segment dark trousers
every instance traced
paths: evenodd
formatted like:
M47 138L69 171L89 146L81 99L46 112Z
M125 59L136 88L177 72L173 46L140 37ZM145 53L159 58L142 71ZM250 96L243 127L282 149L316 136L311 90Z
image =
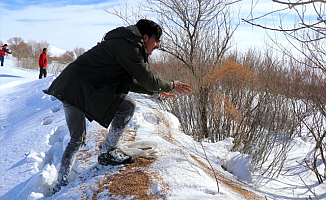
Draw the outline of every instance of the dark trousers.
M0 56L1 67L2 65L3 67L4 61L4 56Z
M58 173L58 184L63 185L67 185L67 180L69 175L77 153L81 146L85 143L86 133L86 128L85 115L83 112L67 103L68 102L63 102L65 116L67 124L70 134L71 138L62 156L60 169ZM129 122L133 115L135 108L135 103L130 97L126 97L122 103L113 120L112 119L110 130L119 130L120 135L108 133L105 143L109 142L110 146L112 145L116 145L122 133L126 126Z
M132 117L133 116L136 105L134 101L130 98L126 97L116 114L111 123L110 126L108 133L104 142L100 149L100 154L103 153L107 153L107 152L112 150L117 147L120 137L121 137L124 130Z
M40 67L39 66L40 70L39 79L43 79L42 78L44 75L44 79L47 75L47 71L46 68Z
M70 140L66 147L61 159L61 164L60 169L58 173L58 181L60 185L65 185L68 183L67 180L69 175L77 153L80 148L85 141L86 135L86 124L85 115L83 112L76 108L65 102L63 102L63 106L65 114L66 122L69 130L70 136Z

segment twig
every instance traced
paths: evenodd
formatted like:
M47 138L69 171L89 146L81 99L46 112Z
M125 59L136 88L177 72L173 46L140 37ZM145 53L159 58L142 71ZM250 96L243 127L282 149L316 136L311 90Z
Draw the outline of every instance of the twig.
M307 187L309 191L313 194L316 199L317 200L318 200L317 196L316 195L309 187L304 181L300 175L299 173L298 176L299 176L301 180L304 184L306 187L306 189ZM309 198L312 200L310 196L309 194Z
M206 151L201 141L200 144L204 152L205 157L209 164L214 175L217 185L218 193L220 193L219 184L217 177L217 176L213 167L209 159L208 158L207 153L206 155Z
M313 172L316 176L319 183L322 183L323 181L321 177L326 178L326 177L325 177L319 173L317 169L315 169L310 166L309 165L306 160L304 160L306 165L303 164L297 161L296 162L300 165L308 169Z

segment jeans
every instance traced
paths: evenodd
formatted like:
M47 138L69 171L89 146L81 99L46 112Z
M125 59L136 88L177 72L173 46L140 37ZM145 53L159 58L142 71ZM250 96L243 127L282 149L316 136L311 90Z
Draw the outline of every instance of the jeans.
M65 102L63 102L63 106L65 114L66 121L70 134L70 140L62 156L60 169L58 173L58 181L60 185L67 185L67 180L69 175L77 153L81 146L84 144L86 136L86 124L85 115L83 112L76 108Z
M85 143L86 133L86 128L85 115L83 112L67 103L68 102L63 102L63 103L67 125L70 133L71 138L63 154L61 161L61 165L58 174L58 185L67 185L67 181L73 164L77 153L81 146ZM110 129L103 146L110 149L114 148L117 144L125 128L129 122L133 115L136 106L134 101L130 97L126 97L122 103L111 123ZM114 132L116 134L111 134Z
M112 150L116 147L123 132L125 128L129 122L132 117L133 116L136 105L134 101L130 98L126 97L116 114L111 123L108 133L104 142L100 149L100 153L107 153L107 152Z
M1 67L2 65L3 67L4 61L4 56L0 56Z

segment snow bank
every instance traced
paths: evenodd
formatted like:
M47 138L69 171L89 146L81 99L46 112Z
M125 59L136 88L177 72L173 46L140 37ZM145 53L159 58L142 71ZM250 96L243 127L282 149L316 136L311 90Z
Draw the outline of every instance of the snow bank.
M56 194L51 196L51 188L55 180L63 152L69 140L69 132L64 117L64 112L60 101L43 93L42 90L48 87L55 76L50 76L44 79L38 80L38 71L18 69L11 60L6 59L6 66L1 68L0 91L0 127L0 177L0 200L35 200L39 199L56 200L66 200L91 198L94 192L103 189L96 198L105 199L111 193L104 188L98 188L97 181L103 181L108 174L113 175L119 172L120 167L98 166L97 161L97 153L99 141L103 140L105 134L96 132L102 128L95 122L87 123L87 132L94 132L94 137L86 139L86 145L81 148L79 158L73 166L68 186ZM302 159L313 146L313 144L299 139L294 141L294 147L285 166L285 170L278 179L271 179L267 177L253 177L251 173L251 156L231 151L233 144L233 137L216 143L198 143L180 130L180 123L174 115L158 108L158 104L147 96L130 93L129 95L138 103L134 116L128 125L128 129L132 131L136 143L125 143L124 146L140 157L155 157L155 162L148 166L148 170L156 174L159 178L159 182L152 185L151 190L165 199L188 200L211 199L240 200L245 199L229 188L221 186L221 192L217 193L216 180L208 173L209 161L215 170L230 178L235 176L249 183L260 180L260 184L254 183L257 187L255 192L259 193L259 189L263 190L268 199L288 199L305 200L311 193L309 189L315 192L319 199L326 199L326 182L318 185L313 174L296 164L296 161ZM309 190L300 179L298 175L302 175L308 185ZM138 151L140 147L151 147L146 150ZM223 170L221 166L225 167L231 174ZM242 186L249 190L249 186Z

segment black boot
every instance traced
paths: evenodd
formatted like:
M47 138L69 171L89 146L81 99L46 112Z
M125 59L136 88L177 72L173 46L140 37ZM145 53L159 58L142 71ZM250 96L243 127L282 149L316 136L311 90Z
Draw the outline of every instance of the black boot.
M53 188L53 192L52 193L54 194L61 190L61 188L68 185L68 182L66 181L60 181L58 180Z
M118 148L116 148L112 150L105 153L101 153L101 149L99 152L98 159L98 163L102 165L116 165L125 164L129 164L134 162L133 157L128 155L123 152Z

